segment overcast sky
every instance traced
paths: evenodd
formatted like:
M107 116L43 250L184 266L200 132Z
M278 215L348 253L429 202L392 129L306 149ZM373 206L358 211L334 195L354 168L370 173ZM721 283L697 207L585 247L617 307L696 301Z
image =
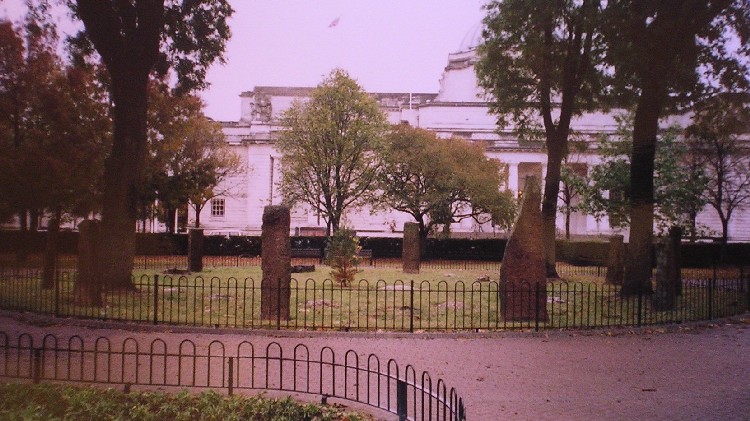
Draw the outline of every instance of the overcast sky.
M441 74L447 63L447 55L457 50L463 38L483 17L481 6L486 0L236 0L231 2L236 12L230 22L233 35L228 45L225 65L215 65L208 74L211 87L201 94L207 104L206 111L208 116L218 120L238 120L240 107L238 95L257 86L314 86L335 67L342 67L369 92L437 92ZM0 0L0 13L16 20L22 13L22 0Z

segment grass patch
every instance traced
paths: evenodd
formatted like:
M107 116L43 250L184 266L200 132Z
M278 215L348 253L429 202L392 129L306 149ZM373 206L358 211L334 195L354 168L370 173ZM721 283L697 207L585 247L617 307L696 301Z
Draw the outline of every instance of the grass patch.
M326 330L394 330L398 331L457 330L494 330L538 327L535 321L509 322L502 319L498 296L499 275L498 270L453 268L442 269L424 268L419 275L404 275L399 268L363 266L350 287L341 287L331 279L329 266L318 265L316 272L293 274L289 320L264 320L260 318L262 270L257 266L219 268L207 267L203 272L183 275L169 274L162 270L136 270L133 275L138 292L109 292L104 295L105 306L98 308L77 305L72 297L74 281L70 276L61 278L57 290L42 290L39 275L7 277L0 282L0 308L29 310L66 316L212 327ZM604 274L588 271L575 272L564 266L560 273L569 273L565 279L548 282L547 288L547 311L549 319L538 324L539 328L577 328L619 326L700 320L738 313L747 307L747 295L740 287L716 288L709 297L705 281L687 281L673 311L653 311L648 297L621 297L617 286L605 284ZM711 271L700 273L690 272L691 279L704 275L710 279Z
M281 399L271 399L255 396L225 396L212 391L195 394L184 392L173 394L157 392L133 392L125 394L118 390L56 385L0 384L0 419L9 420L136 420L141 421L156 420L277 420L342 421L373 420L370 416L347 411L337 406L300 403L289 398Z

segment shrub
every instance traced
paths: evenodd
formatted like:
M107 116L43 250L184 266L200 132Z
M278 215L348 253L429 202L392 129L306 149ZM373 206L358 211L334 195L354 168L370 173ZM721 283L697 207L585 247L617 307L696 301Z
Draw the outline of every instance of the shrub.
M30 420L34 421L65 420L136 420L140 421L181 420L291 420L319 421L370 420L369 416L346 411L333 405L327 406L296 402L290 398L272 399L256 396L247 397L239 395L224 396L210 390L197 395L183 391L175 394L136 391L126 394L113 389L101 389L58 385L0 384L0 420Z
M354 279L354 277L358 271L357 267L360 260L358 254L361 248L359 241L352 230L346 229L338 229L328 240L325 254L326 258L325 263L332 267L331 275L336 282L343 286L350 286Z

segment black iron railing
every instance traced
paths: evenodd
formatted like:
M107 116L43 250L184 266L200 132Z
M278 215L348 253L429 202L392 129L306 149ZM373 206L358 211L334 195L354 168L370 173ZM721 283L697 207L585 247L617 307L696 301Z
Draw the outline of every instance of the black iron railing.
M504 290L512 302L528 313L522 318L504 317L499 283L495 281L398 281L394 282L359 280L350 287L342 287L329 280L293 279L290 288L289 312L276 312L276 318L261 318L261 282L250 278L226 278L193 276L145 275L134 279L135 291L103 292L104 305L100 307L82 305L76 295L74 272L61 272L52 289L42 288L41 271L15 270L0 273L0 309L30 311L68 317L208 327L361 331L463 331L525 329L569 329L634 326L706 320L738 314L750 310L750 280L742 278L722 279L715 273L709 278L685 278L670 307L654 305L651 294L623 296L619 286L595 282L548 281L546 287L522 286ZM535 305L541 298L546 306Z
M65 339L49 334L40 338L24 333L12 337L0 331L0 378L28 379L36 383L44 381L118 385L129 391L132 386L151 388L200 388L226 391L231 396L234 392L259 390L318 395L323 403L336 399L364 404L398 416L400 420L466 420L466 412L462 398L440 378L434 381L428 372L419 373L412 365L400 366L392 359L383 362L375 353L362 359L353 349L337 355L331 347L324 347L314 353L304 344L288 347L274 341L260 348L248 340L230 344L215 339L204 345L188 339L177 341L155 339L149 342L130 337L114 343L104 336L91 340L75 335Z

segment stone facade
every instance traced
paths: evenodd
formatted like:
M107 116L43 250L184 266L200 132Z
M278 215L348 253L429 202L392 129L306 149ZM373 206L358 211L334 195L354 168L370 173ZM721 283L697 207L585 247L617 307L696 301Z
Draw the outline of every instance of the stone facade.
M498 130L495 117L488 112L488 106L478 86L474 70L476 47L480 32L471 29L457 52L450 54L437 93L372 93L390 122L394 124L405 123L432 131L442 138L456 137L484 144L487 155L504 163L505 187L520 195L523 190L523 180L530 175L544 180L547 156L540 143L520 143L511 124ZM208 234L259 234L263 206L281 203L278 186L281 175L281 156L273 145L282 128L280 121L282 114L295 100L306 101L313 88L259 86L240 95L240 117L238 121L222 123L227 141L247 165L247 172L226 182L234 184L229 194L223 198L223 212L214 212L209 204L203 211L201 221ZM407 214L391 211L379 211L373 214L368 208L347 213L346 221L360 236L401 236L400 228L412 219ZM573 129L582 139L594 142L600 134L615 132L616 124L614 112L588 112L573 120ZM574 236L608 236L614 234L628 235L627 230L612 229L606 217L600 220L577 211L571 217L571 231ZM291 234L319 233L324 231L325 223L316 212L304 206L291 209ZM455 236L487 237L508 235L487 224L482 225L470 220L465 220L450 227ZM750 209L744 209L735 214L730 224L730 241L750 240ZM585 171L600 161L593 144L588 151L570 154L569 161ZM715 212L708 208L698 215L698 223L720 232L720 224ZM676 116L664 124L687 123L688 116ZM564 217L559 214L557 224L561 233L564 229Z

